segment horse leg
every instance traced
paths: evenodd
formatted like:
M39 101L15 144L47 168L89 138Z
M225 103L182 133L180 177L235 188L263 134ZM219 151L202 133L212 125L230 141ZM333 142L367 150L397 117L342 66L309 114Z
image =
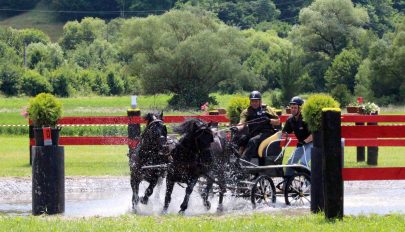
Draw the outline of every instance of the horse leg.
M209 178L207 178L207 185L205 189L204 190L201 195L203 200L203 205L206 207L207 211L210 210L211 206L211 204L208 200L209 192L212 188L213 186L213 181Z
M219 194L219 201L217 209L218 212L222 212L223 210L223 201L224 195L226 191L226 184L224 179L222 178L220 179L219 180L219 184L218 184L220 189Z
M139 196L138 194L139 190L139 186L140 182L139 178L134 176L135 175L131 175L131 187L133 192L132 199L132 209L135 211L137 205L139 201Z
M167 177L166 182L166 191L164 207L162 213L165 214L166 214L171 200L171 197L173 190L175 182L171 180Z
M153 191L156 185L157 185L158 179L159 178L155 178L149 182L149 186L148 187L145 191L145 195L142 197L141 202L141 203L146 205L148 202L149 197L153 194Z
M184 213L188 206L189 199L194 187L197 182L197 178L194 178L188 182L186 189L186 193L182 205L181 203L179 214L184 214Z

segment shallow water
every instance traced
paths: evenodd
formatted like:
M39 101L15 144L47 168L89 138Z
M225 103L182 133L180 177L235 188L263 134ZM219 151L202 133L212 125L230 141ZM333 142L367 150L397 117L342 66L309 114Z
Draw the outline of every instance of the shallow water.
M106 216L115 216L133 213L131 207L131 199L132 193L129 183L129 177L67 177L65 183L65 211L64 216L71 217ZM345 182L344 215L374 214L405 213L405 181L357 181L355 182ZM32 206L31 201L31 178L0 178L0 214L19 215L30 215ZM309 206L301 207L286 206L283 197L277 197L277 202L269 206L263 205L253 209L249 199L243 199L230 196L226 196L224 200L224 214L249 214L255 212L262 212L295 215L309 214ZM159 215L163 207L165 187L164 183L156 188L147 205L138 204L137 213L141 215ZM207 214L216 214L218 197L211 198L212 208L207 212L203 206L201 198L195 190L191 196L189 207L184 215L189 216ZM176 184L172 198L168 213L177 213L184 196L185 189ZM144 182L140 188L141 196L148 183Z

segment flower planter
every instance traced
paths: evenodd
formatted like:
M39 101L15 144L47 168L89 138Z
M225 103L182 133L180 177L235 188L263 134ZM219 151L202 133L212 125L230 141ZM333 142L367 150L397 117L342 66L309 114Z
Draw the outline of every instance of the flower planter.
M362 109L358 106L347 106L346 109L347 109L347 113L360 113L360 109Z

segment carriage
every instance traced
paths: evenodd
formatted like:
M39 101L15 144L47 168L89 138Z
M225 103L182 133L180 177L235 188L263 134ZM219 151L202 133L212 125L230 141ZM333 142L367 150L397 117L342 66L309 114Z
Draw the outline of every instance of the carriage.
M254 208L259 204L265 204L270 205L276 202L276 196L284 197L285 203L288 205L301 206L310 204L310 194L311 184L310 179L311 173L309 167L299 164L292 164L290 165L282 164L285 152L292 139L288 137L282 138L282 133L278 132L265 140L261 143L258 149L258 157L251 162L246 161L240 157L238 147L235 142L234 133L228 132L227 139L224 145L226 150L228 160L226 165L224 165L226 178L225 179L227 191L233 196L250 199ZM285 176L284 168L292 168L294 172L293 176ZM206 184L206 179L200 180L200 189L203 189ZM214 186L212 193L219 192L218 188Z
M287 205L304 205L309 203L310 185L310 170L304 165L282 165L285 149L292 140L287 137L283 140L280 131L263 141L258 150L258 158L256 162L249 162L241 159L235 140L236 135L228 129L219 130L198 119L189 119L178 127L177 131L183 135L169 152L170 160L166 155L163 145L166 141L167 133L161 117L160 118L152 117L154 119L148 122L143 135L139 154L130 154L131 184L133 191L132 203L134 210L139 200L146 205L158 178L166 177L166 194L163 212L166 212L171 199L174 182L187 183L186 194L179 213L183 213L187 208L189 197L197 183L206 208L211 208L207 197L212 193L217 193L219 197L218 210L222 210L223 194L229 194L233 196L250 199L254 208L259 204L270 204L275 203L277 195L284 196ZM138 196L139 183L143 180L147 180L150 184L142 198ZM291 168L295 170L294 175L288 177L284 176L284 168ZM204 166L204 158L208 159ZM153 146L156 150L152 151Z

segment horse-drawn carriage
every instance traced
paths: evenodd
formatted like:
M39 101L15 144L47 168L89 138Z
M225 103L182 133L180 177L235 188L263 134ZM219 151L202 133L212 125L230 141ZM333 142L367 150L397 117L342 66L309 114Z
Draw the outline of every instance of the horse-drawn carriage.
M167 140L161 138L167 138L167 132L160 117L152 116L147 121L147 126L142 135L142 139L138 154L130 154L131 184L133 191L132 203L134 210L139 200L146 205L159 177L166 177L166 196L163 211L167 210L175 182L187 183L185 198L179 210L182 214L187 208L189 197L197 183L203 199L204 206L208 209L210 208L209 196L214 193L219 195L218 210L222 210L223 195L228 194L236 197L249 198L255 208L259 204L272 205L276 200L276 196L284 196L287 205L304 205L309 202L310 186L310 170L302 165L282 165L285 149L292 140L289 138L281 139L281 131L265 140L259 147L257 162L248 162L241 158L234 134L229 129L219 130L200 120L193 118L180 125L175 131L182 135L179 141L169 144ZM142 198L138 197L139 183L143 180L147 180L150 184ZM285 177L283 168L293 168L295 171L293 176Z
M310 169L304 165L298 164L285 165L282 164L286 148L291 143L291 138L286 137L282 139L282 133L278 132L265 140L259 145L257 157L251 163L241 158L235 137L234 132L228 130L227 139L223 144L226 150L223 153L228 160L222 166L225 170L225 175L226 188L230 194L236 197L249 198L254 208L259 204L265 204L269 205L276 202L276 196L283 196L287 205L308 205L310 202ZM285 176L284 168L290 168L294 170L293 175L289 176ZM212 188L214 192L218 191L217 187ZM211 181L200 181L204 184ZM224 135L215 135L219 137L224 137ZM214 158L218 157L218 152ZM220 134L220 131L215 132Z

